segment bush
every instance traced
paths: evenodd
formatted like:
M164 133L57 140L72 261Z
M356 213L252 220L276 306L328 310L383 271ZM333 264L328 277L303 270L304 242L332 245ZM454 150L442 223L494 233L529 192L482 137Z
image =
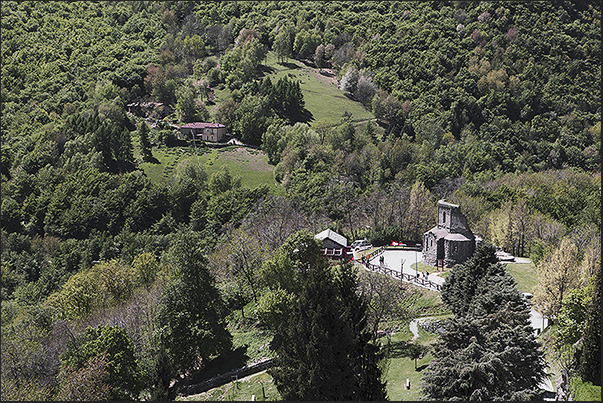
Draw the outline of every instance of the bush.
M572 400L577 401L601 401L601 386L594 385L590 382L585 382L579 377L575 377L570 382L570 391Z
M168 147L170 147L174 146L177 142L177 137L176 133L172 130L168 130L166 129L164 130L160 130L157 134L157 142L164 145Z

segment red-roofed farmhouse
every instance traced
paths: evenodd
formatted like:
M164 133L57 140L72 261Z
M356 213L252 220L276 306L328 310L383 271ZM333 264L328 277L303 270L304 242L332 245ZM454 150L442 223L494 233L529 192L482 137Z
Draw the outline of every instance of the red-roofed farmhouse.
M218 142L223 139L226 133L226 127L219 123L193 122L180 126L180 131L182 136L186 138L190 138L194 137L205 141Z

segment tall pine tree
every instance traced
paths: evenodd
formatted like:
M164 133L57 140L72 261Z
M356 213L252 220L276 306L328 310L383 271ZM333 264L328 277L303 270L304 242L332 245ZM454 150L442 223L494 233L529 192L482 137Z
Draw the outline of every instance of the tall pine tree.
M326 261L319 256L301 257L301 251L316 251L317 248L309 248L307 244L316 242L309 233L306 239L298 239L300 246L293 251L302 258L293 259L305 265L295 265L303 271L300 277L302 283L297 305L282 332L277 365L269 370L282 397L286 400L384 400L386 396L385 384L381 379L382 372L380 365L383 355L378 346L370 343L371 337L366 320L366 304L357 293L357 281L349 266L341 267L334 274Z
M147 162L152 160L153 158L149 136L149 130L148 125L143 120L138 127L138 133L140 140L141 148L141 152L143 159L143 161Z
M228 311L211 274L206 266L206 260L199 246L202 242L192 231L178 234L170 250L170 262L174 267L174 276L163 291L160 301L157 318L159 323L162 341L176 371L182 372L196 368L199 364L203 366L213 356L230 350L232 346L232 336L226 327L225 319Z
M593 296L589 310L587 314L587 325L584 332L582 350L580 355L578 372L584 381L588 381L599 386L601 385L601 272L599 264L599 268L596 272L594 279L594 289Z
M494 247L484 245L477 249L471 258L464 263L456 266L449 274L441 289L441 295L442 299L450 308L455 315L463 315L469 310L469 305L474 298L477 285L479 281L489 275L488 270L495 270L500 273L505 271L498 263L495 253Z
M422 389L426 399L433 400L529 400L539 393L538 385L545 375L543 359L529 320L529 307L517 289L515 280L506 273L504 268L496 259L494 248L490 246L482 246L476 251L475 255L464 264L455 267L443 287L442 298L456 316L447 323L444 331L434 345L434 358L424 373L422 380Z

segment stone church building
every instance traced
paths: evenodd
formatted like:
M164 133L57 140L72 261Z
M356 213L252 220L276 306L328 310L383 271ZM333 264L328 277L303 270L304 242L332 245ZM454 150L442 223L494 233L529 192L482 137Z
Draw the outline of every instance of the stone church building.
M422 262L430 266L451 267L458 263L462 263L472 256L475 250L477 245L481 242L481 238L475 236L469 227L466 218L461 212L459 206L454 204L448 203L443 199L438 202L438 215L437 226L433 228L424 234L422 253Z

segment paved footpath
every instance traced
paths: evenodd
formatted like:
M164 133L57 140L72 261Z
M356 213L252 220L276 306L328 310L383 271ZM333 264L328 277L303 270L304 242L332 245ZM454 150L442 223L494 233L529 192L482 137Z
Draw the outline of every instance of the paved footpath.
M402 272L409 275L416 275L417 272L410 266L416 262L421 262L422 257L422 253L417 251L407 250L386 249L383 253L374 257L369 260L369 263L376 265L380 265L380 257L383 256L384 260L383 265L399 273L402 265ZM537 334L548 326L548 321L543 319L542 315L531 307L530 310L530 318L531 324ZM431 281L440 285L440 286L444 283L445 279L439 276L439 272L432 273L430 272L427 278ZM420 277L424 273L418 272Z
M384 266L385 266L400 273L401 264L403 263L402 272L409 275L416 275L417 271L411 268L411 264L422 261L422 253L417 251L407 250L386 249L382 254L374 257L369 260L369 263L376 265L380 265L380 256L383 256L384 260ZM430 272L427 278L431 281L440 285L444 283L445 279L440 277L435 273ZM419 272L418 271L419 276L423 276L423 272Z

